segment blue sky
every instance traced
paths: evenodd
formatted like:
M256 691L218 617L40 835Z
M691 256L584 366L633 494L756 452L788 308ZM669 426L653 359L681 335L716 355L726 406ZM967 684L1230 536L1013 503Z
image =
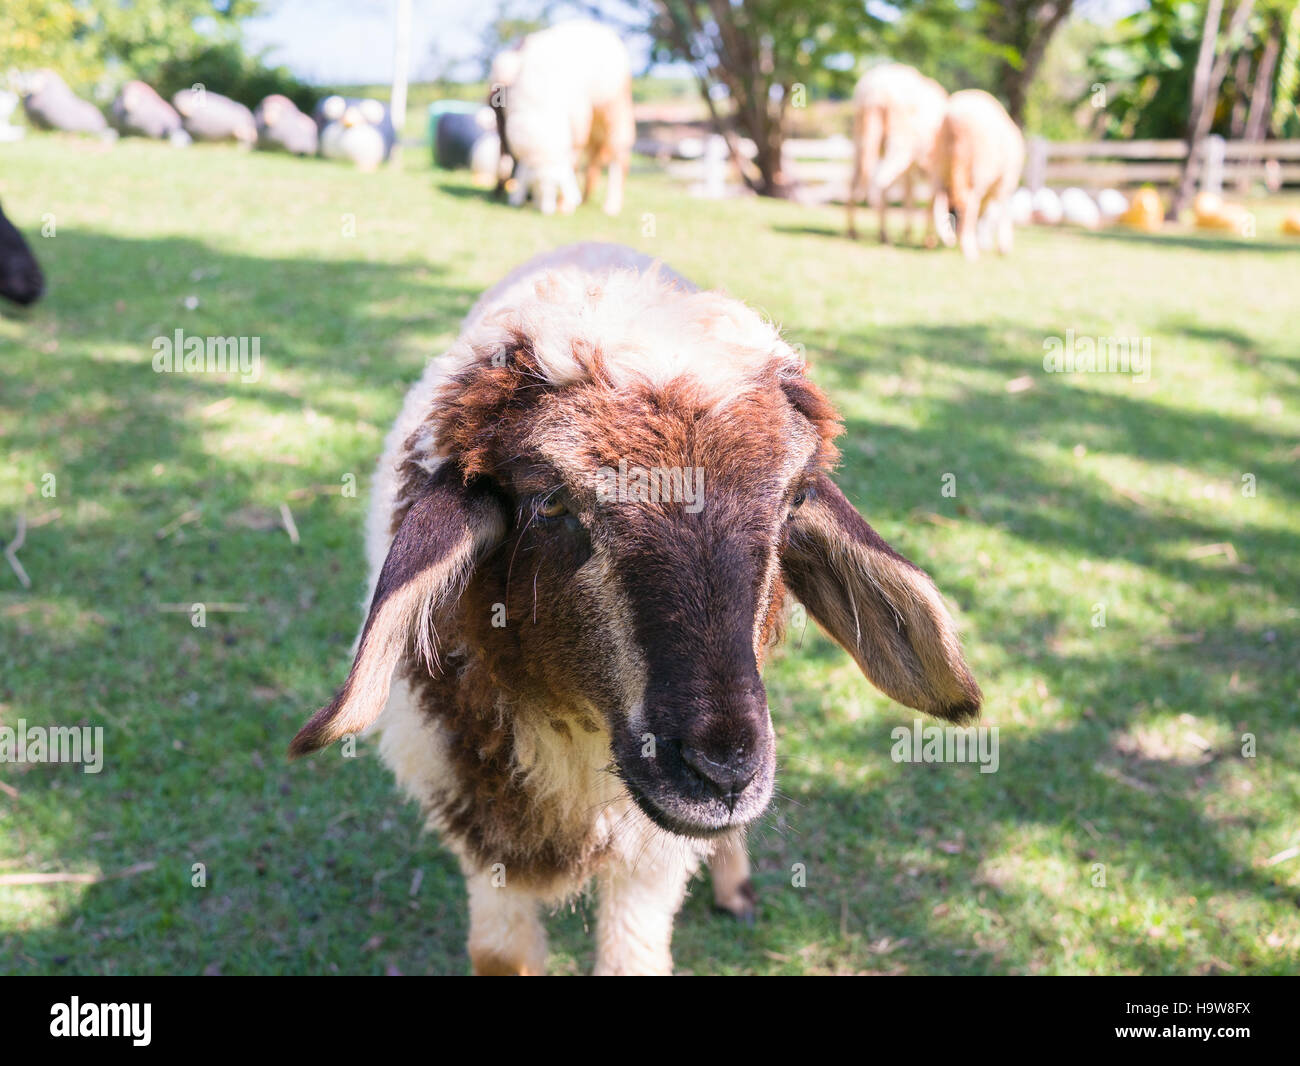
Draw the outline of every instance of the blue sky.
M392 74L395 0L267 0L265 16L245 23L245 39L255 47L268 47L270 60L288 67L306 80L327 83L369 83L389 81ZM439 60L434 56L460 59L477 53L479 35L497 13L501 0L413 0L412 79L421 81L438 73ZM527 0L516 0L511 10L527 10ZM613 1L601 0L601 7L610 8Z
M266 15L245 24L245 36L253 47L268 47L271 61L285 65L308 81L337 84L387 82L393 69L393 24L395 0L268 0ZM439 73L445 59L460 59L476 53L480 33L500 7L500 0L413 0L412 79L421 81ZM1096 19L1107 20L1138 8L1144 0L1085 0L1084 6ZM889 5L883 0L869 0L876 14ZM617 8L619 0L596 0L604 9ZM516 0L511 9L527 10L529 0Z

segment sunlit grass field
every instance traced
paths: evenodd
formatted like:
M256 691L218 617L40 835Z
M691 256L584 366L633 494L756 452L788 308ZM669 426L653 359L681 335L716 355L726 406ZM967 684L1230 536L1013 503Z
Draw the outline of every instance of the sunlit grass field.
M411 152L402 169L367 175L321 161L125 141L109 148L48 136L0 148L0 203L30 236L50 281L45 302L0 320L0 541L25 517L27 590L0 557L0 724L103 726L106 756L97 776L70 765L0 764L0 973L465 973L467 916L458 867L396 793L372 746L288 764L287 741L344 677L363 596L362 521L374 463L406 387L448 342L479 292L532 253L577 239L619 240L660 256L697 281L738 295L780 322L845 415L841 487L888 540L931 572L954 607L1000 743L998 768L893 762L891 732L916 716L878 694L815 626L795 630L766 673L781 762L779 799L752 837L761 916L752 930L712 914L707 881L696 881L675 929L677 969L697 973L1283 973L1300 968L1300 241L1278 236L1283 200L1259 205L1259 238L1249 242L1180 230L1163 236L1022 229L1014 255L968 265L957 254L844 240L840 211L753 200L698 202L656 174L635 175L620 219L587 207L568 219L510 210ZM185 334L260 337L261 378L153 372L153 339ZM1045 342L1066 336L1150 338L1151 375L1045 373ZM590 970L594 905L580 899L551 918L553 972ZM80 881L5 884L32 874L86 874ZM206 627L192 625L192 603L208 604Z

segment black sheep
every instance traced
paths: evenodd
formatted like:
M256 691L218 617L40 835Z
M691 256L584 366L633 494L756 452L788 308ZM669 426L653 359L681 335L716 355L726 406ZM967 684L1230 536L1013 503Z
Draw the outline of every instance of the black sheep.
M44 287L44 278L36 258L20 233L0 209L0 296L22 305L29 305L41 297Z

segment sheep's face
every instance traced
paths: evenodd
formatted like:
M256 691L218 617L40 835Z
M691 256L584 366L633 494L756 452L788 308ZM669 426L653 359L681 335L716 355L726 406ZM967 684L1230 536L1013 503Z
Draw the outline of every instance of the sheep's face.
M493 676L514 678L523 698L568 713L574 730L595 718L608 734L616 769L645 813L667 830L702 836L747 823L762 813L772 794L775 769L774 738L759 667L775 633L785 592L780 557L789 524L811 495L824 453L822 438L810 422L793 409L774 378L721 405L701 397L692 383L623 389L591 384L546 395L522 421L498 424L491 481L510 518L500 547L481 562L460 601L457 623L475 647L486 649Z
M643 812L662 827L690 837L716 834L757 819L771 799L775 769L774 737L760 670L789 589L885 693L904 703L959 722L975 715L981 697L962 657L952 621L930 579L881 541L830 480L837 417L791 350L742 306L706 294L639 308L631 283L624 302L597 302L598 293L557 289L545 315L522 315L501 330L485 326L462 371L445 386L429 419L410 439L394 534L352 671L338 695L296 737L293 752L311 751L376 719L388 695L388 678L414 647L424 654L416 669L440 670L434 651L452 633L518 713L543 713L560 738L581 730L607 733L614 768ZM630 356L615 351L618 323L626 323ZM662 346L647 352L647 333Z

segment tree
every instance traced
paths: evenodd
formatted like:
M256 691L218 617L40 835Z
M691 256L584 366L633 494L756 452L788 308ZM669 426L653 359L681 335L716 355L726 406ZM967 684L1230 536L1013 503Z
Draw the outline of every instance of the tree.
M984 21L987 38L992 44L1005 46L1005 52L998 66L998 87L1011 116L1019 124L1023 124L1025 106L1029 89L1041 65L1051 40L1074 10L1074 0L1007 0L1003 2L985 5L989 10Z
M789 190L781 165L790 108L802 106L811 87L844 92L851 88L854 59L867 47L879 45L881 21L851 0L649 0L651 16L647 29L656 43L657 58L682 60L690 65L716 128L725 138L747 184L761 195L783 195ZM738 137L748 135L757 149L751 162L742 151Z
M142 75L173 59L190 54L217 43L238 44L237 29L241 21L259 12L261 0L135 0L129 4L114 0L5 0L0 8L0 69L54 67L75 87L88 88L114 70L126 77Z

